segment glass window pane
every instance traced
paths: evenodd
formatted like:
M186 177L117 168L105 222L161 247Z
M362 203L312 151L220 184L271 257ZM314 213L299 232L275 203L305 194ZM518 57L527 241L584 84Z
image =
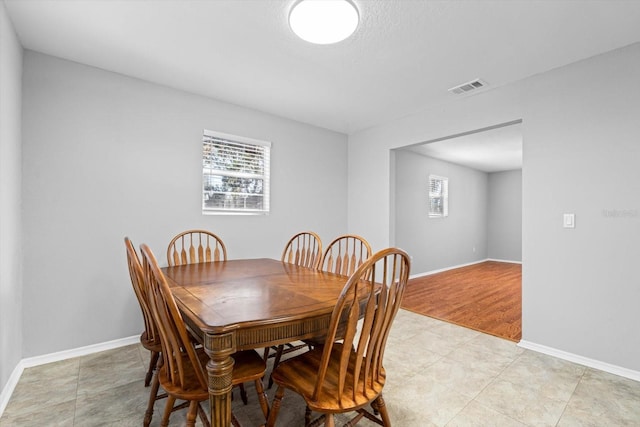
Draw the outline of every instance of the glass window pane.
M203 212L234 212L265 213L269 212L269 177L270 143L208 131L205 131L203 138Z

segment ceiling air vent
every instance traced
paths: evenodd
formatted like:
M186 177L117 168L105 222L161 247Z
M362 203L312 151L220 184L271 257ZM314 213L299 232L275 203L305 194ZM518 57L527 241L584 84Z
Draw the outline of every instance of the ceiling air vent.
M481 79L477 79L470 81L454 87L447 90L454 94L461 94L466 93L480 89L489 85Z

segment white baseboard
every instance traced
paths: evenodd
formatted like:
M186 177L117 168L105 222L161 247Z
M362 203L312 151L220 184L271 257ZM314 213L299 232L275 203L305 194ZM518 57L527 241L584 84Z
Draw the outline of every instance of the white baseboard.
M542 345L523 340L521 340L517 345L523 348L541 353L561 359L609 373L637 381L640 381L640 372L588 358L578 355Z
M117 348L137 343L139 342L139 335L91 345L74 349L66 350L54 353L22 359L23 366L26 368L59 361L103 351Z
M17 364L7 382L0 393L0 417L1 417L20 378L23 372L26 368L42 365L48 363L55 362L108 350L139 343L139 335L133 336L73 349L22 359Z
M451 270L464 267L473 265L488 261L488 259L481 259L483 260L479 260L468 263L452 266L440 269L428 271L429 272L419 273L414 275L410 275L410 279L431 275Z
M451 270L478 264L489 261L499 262L510 263L522 264L522 261L504 260L498 259L486 258L484 259L475 261L467 263L430 271L413 275L410 275L410 279L431 275Z
M500 259L488 258L486 261L500 262L505 263L522 264L522 261L510 260Z
M7 382L0 393L0 416L1 418L15 388L18 383L24 368L21 360L16 366L12 372Z
M479 260L468 263L452 266L440 269L428 271L429 272L419 273L414 275L410 275L410 279L431 275L451 270L464 267L473 265L488 261L488 259L481 259L483 260Z

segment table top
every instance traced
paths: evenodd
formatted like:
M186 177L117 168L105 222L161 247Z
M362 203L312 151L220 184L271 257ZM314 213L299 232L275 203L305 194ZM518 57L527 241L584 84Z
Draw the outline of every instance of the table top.
M348 277L298 266L271 259L242 259L168 267L162 269L181 310L188 312L188 317L195 321L198 328L206 333L219 334L243 328L297 320L331 313Z

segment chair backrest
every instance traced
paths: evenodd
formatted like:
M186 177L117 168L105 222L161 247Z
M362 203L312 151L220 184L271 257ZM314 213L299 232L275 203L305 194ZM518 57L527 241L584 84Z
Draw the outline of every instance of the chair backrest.
M293 264L315 269L319 267L322 255L322 245L320 237L315 232L307 231L294 235L287 243L281 257L282 262Z
M321 393L325 382L335 384L336 378L326 376L330 357L335 347L339 354L340 365L338 372L337 385L338 401L342 400L344 390L352 390L354 394L345 398L355 400L355 393L376 396L372 391L374 382L379 382L382 372L382 364L387 338L393 321L400 306L410 271L410 258L402 249L390 248L377 252L360 266L348 280L339 298L333 311L323 351L314 392L314 400ZM343 337L343 343L335 343L339 328ZM362 322L359 335L357 329L359 320ZM342 321L347 323L341 328ZM348 368L353 370L348 374Z
M321 270L347 276L352 275L359 266L371 256L372 252L371 247L365 239L359 236L347 234L336 238L329 245L324 252L320 266Z
M156 324L152 316L148 291L148 287L146 283L141 264L137 253L130 239L127 237L124 238L127 255L127 261L132 285L142 312L147 340L149 342L159 343L160 337L158 333Z
M149 291L152 313L158 327L161 339L163 361L167 376L174 386L186 389L194 386L188 382L193 381L192 377L184 376L187 371L185 363L191 364L201 387L207 390L207 378L197 356L193 342L190 338L180 312L170 289L154 255L147 245L142 244L141 249L143 257L143 269L146 280L149 286Z
M226 248L220 237L206 230L187 230L175 236L168 245L167 254L167 259L169 266L200 263L214 261L227 261L227 255Z

